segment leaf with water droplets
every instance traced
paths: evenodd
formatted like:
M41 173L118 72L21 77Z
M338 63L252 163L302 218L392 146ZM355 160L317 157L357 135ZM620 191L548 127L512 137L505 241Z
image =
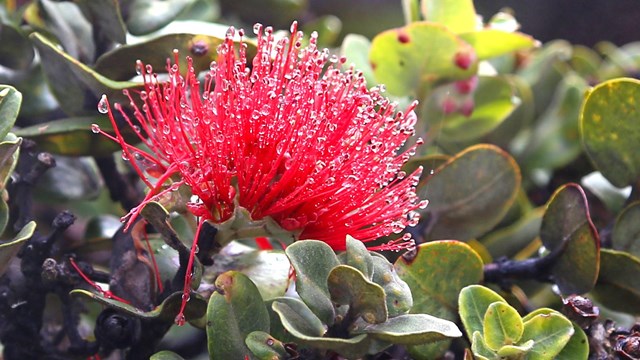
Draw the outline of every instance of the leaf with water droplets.
M640 141L640 80L627 78L607 81L595 87L585 96L581 112L580 122L582 138L585 149L595 167L615 186L622 187L633 184L640 178L640 158L635 150L636 146Z
M457 154L437 169L434 174L422 181L418 191L422 197L431 200L425 212L429 231L425 236L429 239L452 239L467 240L482 235L495 226L504 216L514 201L521 182L520 171L515 161L508 153L493 145L479 144L468 148Z

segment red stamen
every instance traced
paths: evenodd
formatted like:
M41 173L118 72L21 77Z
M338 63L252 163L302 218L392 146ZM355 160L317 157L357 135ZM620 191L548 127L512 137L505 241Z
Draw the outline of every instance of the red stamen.
M76 263L74 259L70 257L69 259L70 263L77 273L82 277L84 281L95 289L99 293L106 298L113 299L127 304L131 304L130 302L113 294L110 290L103 290L98 284L93 281L87 276L85 275Z
M196 254L198 251L198 245L197 245L201 229L206 220L203 218L199 221L198 225L191 248L190 254L186 270L181 306L178 314L175 319L175 323L180 326L184 325L186 321L184 314L184 312L186 305L190 298L192 278L194 269L193 266Z

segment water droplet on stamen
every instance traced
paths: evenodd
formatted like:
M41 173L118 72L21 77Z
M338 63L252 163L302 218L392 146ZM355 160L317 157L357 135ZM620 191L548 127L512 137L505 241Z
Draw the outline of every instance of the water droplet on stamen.
M105 94L103 94L97 106L98 112L102 113L100 114L104 114L108 113L108 109L109 109L107 97Z
M92 124L91 126L91 130L92 132L98 134L96 133L100 133L101 129L100 129L99 125L95 124Z

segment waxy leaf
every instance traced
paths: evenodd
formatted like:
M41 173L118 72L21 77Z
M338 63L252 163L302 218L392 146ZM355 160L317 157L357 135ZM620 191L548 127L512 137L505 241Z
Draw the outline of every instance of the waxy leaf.
M296 272L296 289L300 297L319 318L327 325L332 325L334 321L335 313L333 305L331 301L327 284L327 280L332 269L340 264L334 252L329 245L324 242L312 240L298 241L286 248L285 251L292 265Z
M554 360L558 360L587 359L589 354L589 343L586 335L582 329L576 324L572 322L574 332L569 341L564 347L561 352L554 357ZM558 312L552 309L546 308L539 308L524 316L525 321L532 318L537 315L542 314L546 315L551 314L558 314Z
M476 30L477 24L477 19L474 5L472 0L423 0L421 3L421 11L424 18L428 21L445 25L450 30L455 33L467 32Z
M195 2L195 0L171 0L159 2L151 0L133 0L128 3L126 23L127 28L132 35L143 35L159 29L170 23L182 12Z
M466 33L460 35L461 38L472 46L475 50L479 60L484 60L522 50L535 46L537 42L531 36L516 32L509 32L493 29L485 29L478 31L474 31Z
M475 56L473 48L440 23L416 22L401 28L385 31L377 35L372 42L369 57L377 81L385 84L390 93L397 95L404 95L424 92L439 81L446 80L467 78L476 72L477 62L471 61ZM470 58L469 64L463 69L457 66L455 60L457 53Z
M36 227L36 223L33 221L28 222L12 240L5 242L0 243L0 276L4 275L9 265L11 260L18 252L22 247L27 240L31 238Z
M239 272L229 271L219 276L215 281L216 290L209 300L207 311L207 322L206 327L209 355L215 359L242 359L251 352L244 341L252 331L269 332L270 326L269 314L257 288L246 275Z
M103 76L59 49L56 45L39 33L32 33L30 37L38 50L42 60L42 66L52 90L62 109L71 116L95 115L97 111L97 104L103 93L109 96L110 101L125 101L121 90L138 86L138 84L129 82L119 82L113 81ZM130 102L126 99L126 103Z
M413 258L409 259L402 257L396 261L395 266L398 275L409 285L414 298L414 302L411 313L424 313L449 320L455 320L457 316L456 309L458 302L458 295L465 286L477 283L483 279L483 265L479 256L466 244L456 241L435 241L419 245L416 249L417 253ZM447 281L441 281L446 277Z
M598 234L590 218L587 199L581 187L573 182L559 188L552 196L548 203L542 222L540 233L540 237L545 247L553 253L561 253L552 265L550 270L555 282L563 294L580 294L590 291L593 287L598 276L600 263L599 254L600 243Z
M537 313L523 318L524 322L524 331L522 337L522 341L534 340L533 346L528 353L527 359L536 360L547 360L552 359L559 354L569 341L574 332L573 323L558 312L547 313L549 314Z
M184 358L177 354L171 351L165 350L164 350L154 354L150 357L150 360L183 360Z
M6 85L0 85L0 139L4 139L13 126L19 113L22 101L22 94L13 87Z
M179 51L179 64L183 73L186 71L187 63L184 57L189 56L193 59L193 65L196 71L208 70L211 62L217 58L216 48L224 41L224 37L217 37L205 35L182 33L184 34L170 34L161 36L145 42L121 46L105 54L98 59L95 66L96 71L112 79L123 81L130 79L137 75L136 61L140 60L146 65L152 66L155 72L167 72L167 59L174 60L174 49Z
M349 306L349 314L356 318L360 317L368 323L377 324L387 321L387 311L385 299L385 292L381 286L368 280L359 270L347 265L338 265L331 270L328 277L328 289L331 296L331 300L337 304Z
M0 22L0 44L3 44L0 48L0 65L16 70L26 70L32 63L35 53L29 40L20 29L8 24Z
M247 346L256 357L261 360L273 360L286 359L288 356L284 344L267 333L260 331L254 331L248 335L245 341Z
M484 321L485 315L491 304L498 302L507 303L502 297L489 288L479 285L469 285L460 291L458 302L460 317L464 326L465 331L470 338L475 338L475 332L482 334L484 330Z
M473 333L472 340L471 349L473 353L475 358L479 360L493 360L495 357L495 353L487 346L483 336L480 331L476 331Z
M514 256L528 244L535 240L538 235L542 221L542 217L545 209L541 207L529 212L523 216L516 222L508 226L504 227L492 232L481 239L481 243L485 246L493 258L499 258L503 256L510 258Z
M180 309L182 300L182 292L175 292L168 297L159 305L150 311L145 311L126 303L104 295L80 289L75 289L70 292L71 296L85 297L104 305L118 310L136 317L147 319L162 319L169 323L173 322ZM184 312L185 317L187 321L194 321L204 317L207 310L207 300L195 293L192 293Z
M96 116L92 117L76 117L56 120L15 130L16 135L31 139L37 142L39 147L43 150L57 154L72 156L106 156L111 154L116 151L121 149L120 145L104 136L95 134L91 130L92 124L97 124L103 131L110 132L112 128L110 120L104 116Z
M4 190L17 163L19 154L19 149L22 142L22 139L10 134L6 136L4 141L0 142L0 190ZM2 232L2 228L0 228L0 233Z
M615 250L625 251L635 256L640 258L640 201L636 201L627 206L618 216L615 223L612 234L612 245Z
M532 349L535 342L533 340L529 340L521 345L504 345L495 353L502 358L514 358L516 359L524 357L526 353L527 353Z
M432 223L430 232L425 236L430 239L451 239L468 240L483 234L495 226L504 216L514 201L521 182L521 176L518 166L509 154L495 146L486 144L480 144L468 148L452 157L433 174L425 180L425 184L419 190L421 196L430 200L426 213L427 221Z
M580 123L583 143L586 151L594 165L612 184L618 187L623 187L635 183L640 176L640 159L634 149L640 141L640 80L634 79L615 79L599 84L586 94L582 108Z
M495 351L501 349L503 345L510 345L518 343L523 333L523 322L517 310L505 302L498 301L489 305L485 313L483 323L483 333L486 345Z
M356 328L353 333L365 333L370 334L376 338L393 344L414 345L422 344L442 340L448 338L460 337L463 335L458 328L453 322L425 314L408 314L390 318L386 322L377 324L369 324Z
M612 310L631 313L636 315L640 314L640 259L630 254L624 252L607 249L601 249L601 263L598 281L592 292L594 298L608 308Z
M126 28L122 17L119 0L79 0L80 5L87 9L92 22L95 24L94 31L98 30L109 39L118 43L123 44L126 42Z
M364 355L368 350L371 343L366 334L360 334L348 339L332 337L324 337L326 330L323 323L318 318L302 301L292 298L280 298L273 301L272 306L273 310L278 314L282 323L287 331L299 342L315 348L335 351L349 358L358 358Z

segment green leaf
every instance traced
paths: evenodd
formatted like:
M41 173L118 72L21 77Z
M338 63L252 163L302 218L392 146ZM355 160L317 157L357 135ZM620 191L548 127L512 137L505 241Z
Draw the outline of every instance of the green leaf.
M206 327L209 355L215 359L243 359L251 353L245 342L248 335L254 331L269 332L269 316L264 303L257 288L246 275L239 272L229 271L219 276L215 281L216 290L210 298L207 310L207 323Z
M469 337L476 337L472 335L476 332L482 334L484 330L484 321L485 315L490 305L497 302L507 303L502 297L492 290L486 287L479 285L469 285L460 291L458 302L460 317L464 326L465 331Z
M183 360L183 357L171 351L165 350L153 354L150 358L150 360Z
M617 218L612 233L612 245L615 250L625 251L637 257L640 257L640 201L635 201L625 208L620 213Z
M553 100L537 120L534 128L529 137L527 146L518 157L518 161L528 170L541 168L546 170L565 166L578 157L582 150L579 137L578 119L580 115L580 105L585 91L588 87L587 81L573 74L564 76L553 93Z
M448 338L462 337L462 334L458 328L453 322L425 314L406 314L391 318L385 322L377 324L367 324L352 331L355 333L365 333L370 334L376 338L393 344L412 345L422 344L442 340Z
M8 134L4 141L0 142L0 190L4 190L11 175L18 161L19 149L22 142L22 138L16 138L14 135ZM0 228L0 233L2 233L2 228Z
M640 315L640 259L630 254L624 252L607 249L601 249L601 262L599 275L597 284L592 291L594 298L611 310L631 313L635 315Z
M27 70L32 63L35 55L33 48L29 40L20 29L12 25L0 22L0 44L3 44L0 48L0 65L16 70Z
M283 343L267 333L260 331L254 331L248 335L245 341L247 346L256 357L261 360L275 360L286 359L288 358L288 354Z
M569 341L559 354L554 357L554 360L563 359L561 360L582 359L587 359L589 354L589 343L586 335L582 329L576 324L572 323L574 333ZM552 309L546 308L538 308L525 316L524 320L528 320L537 315L542 314L546 315L551 314L558 314L558 312Z
M328 289L331 296L331 300L336 304L349 306L349 314L355 318L361 317L368 323L376 324L385 322L387 319L387 311L385 299L385 292L381 286L368 280L362 273L355 268L347 265L338 265L332 269L328 277Z
M387 259L382 256L372 256L373 268L373 274L372 281L380 286L384 289L387 309L389 317L394 317L408 312L413 306L413 299L410 287L406 282L401 279L393 265Z
M174 49L178 50L180 54L179 65L182 72L186 71L187 63L184 59L185 55L193 58L193 65L196 73L209 69L210 63L216 59L216 48L224 41L224 37L219 37L197 34L180 33L182 34L168 34L143 42L119 47L103 55L96 61L95 70L105 76L115 80L127 80L137 75L136 71L136 61L140 60L146 65L151 65L156 72L166 72L167 59L174 60Z
M344 265L348 265L356 269L364 275L368 279L372 278L374 271L374 265L372 256L367 249L364 243L348 235L346 236L346 251L340 254L339 255L339 259Z
M455 320L457 316L458 295L465 286L477 283L483 279L483 265L479 256L466 244L456 241L436 241L423 244L417 247L415 257L408 259L404 257L399 258L395 264L396 270L401 279L407 282L414 296L414 304L411 310L412 313L424 313L449 320Z
M332 269L340 264L335 254L329 245L323 242L314 240L306 240L297 242L286 248L285 251L292 265L296 272L296 289L300 297L319 318L326 324L330 326L334 323L335 311L330 298L327 280Z
M311 310L305 303L296 298L283 297L274 299L271 306L273 310L278 316L284 328L297 338L308 338L321 337L325 334L326 330L322 322Z
M7 242L0 243L0 276L4 275L9 265L11 260L18 252L26 241L31 238L36 227L36 223L33 221L28 222L13 239Z
M473 353L475 358L479 360L487 359L487 360L491 359L492 360L496 358L495 352L489 348L486 344L482 334L480 331L476 331L473 333L472 340L471 349Z
M340 54L347 57L347 63L355 65L355 68L362 72L368 84L372 85L377 83L368 56L371 46L371 41L365 36L357 34L347 34L345 37L341 45Z
M106 35L107 38L115 42L122 44L126 43L126 28L122 17L119 0L80 0L80 5L86 8L88 11L90 19L95 25L94 30L98 30Z
M529 212L523 216L516 222L508 226L504 227L492 232L481 239L481 242L490 253L493 258L499 258L503 256L510 258L514 256L528 244L535 240L538 235L542 221L542 217L545 209L541 207Z
M580 186L572 182L559 188L552 196L547 205L540 231L540 237L545 247L552 252L562 252L551 266L550 270L555 282L563 294L580 294L590 291L593 287L598 276L599 268L599 253L600 243L598 234L590 218L587 198Z
M0 85L0 139L4 139L14 125L19 113L22 101L22 94L13 87L6 85Z
M339 353L349 358L358 358L365 354L368 350L370 345L370 340L366 334L360 334L348 339L329 337L324 337L326 330L324 325L318 317L301 301L294 298L280 298L273 301L272 306L273 310L278 314L281 321L287 331L299 342L313 348L331 350Z
M534 342L533 340L530 340L521 345L504 345L497 351L497 355L501 357L501 358L518 359L522 358L533 348Z
M15 130L16 135L31 139L37 142L39 147L46 151L61 155L76 156L104 156L109 155L116 151L121 149L120 145L104 136L95 134L91 130L91 125L96 124L103 130L109 132L112 128L110 120L103 116L95 116L91 117L76 117L56 120L35 125Z
M159 305L150 311L144 311L124 302L103 295L80 289L70 291L70 295L80 297L84 297L103 305L110 307L139 318L148 319L161 319L169 323L173 322L180 309L182 301L182 292L175 292L168 297ZM200 295L192 293L184 312L185 317L187 321L192 321L197 320L203 317L207 310L207 301Z
M455 63L456 54L464 54L471 58L475 57L473 48L444 26L439 24L424 22L414 22L402 28L385 31L377 35L372 42L369 57L377 81L385 84L390 93L397 95L405 95L419 93L429 88L439 81L446 80L467 78L476 72L478 63L472 60L467 70L459 68Z
M468 148L452 157L432 175L426 179L426 183L419 191L421 196L430 200L426 213L432 223L430 232L426 236L430 239L452 239L468 240L483 234L495 226L504 216L514 201L521 182L521 176L518 166L509 154L495 146L486 144L480 144Z
M559 354L569 341L574 332L573 324L565 317L557 312L553 312L546 314L542 313L538 313L523 318L524 322L524 331L521 340L525 342L530 340L534 340L534 345L528 353L527 359L534 360L546 360L553 359Z
M633 149L640 141L640 80L627 78L607 81L598 85L586 94L581 111L580 123L583 143L586 151L595 167L615 186L622 187L635 183L640 176L640 159Z
M420 0L402 0L402 4L405 21L406 24L417 21L421 20L420 7Z
M523 331L523 323L521 318L516 309L504 302L497 302L490 304L484 316L483 327L483 335L487 346L496 351L500 349L504 345L511 345L517 343L522 335Z
M495 57L534 47L537 43L535 39L528 35L516 32L509 32L493 29L484 29L482 30L460 34L461 38L472 46L475 50L479 60L486 60Z
M421 11L425 20L445 25L450 30L455 33L467 32L476 30L477 26L477 20L474 5L472 0L423 0L421 3Z
M130 33L134 35L143 35L159 29L170 23L182 12L195 2L195 0L171 0L159 2L151 0L134 0L129 2L127 10L126 25Z
M38 50L42 60L42 66L53 93L63 110L71 116L95 115L97 111L96 106L101 96L105 94L113 101L130 102L121 94L122 90L138 86L138 84L129 82L119 82L113 81L101 75L63 51L56 45L39 33L32 33L30 37Z
M429 123L429 131L439 135L435 140L437 143L460 142L475 140L489 133L501 124L520 104L520 100L515 97L515 89L510 80L502 76L480 76L476 90L473 94L474 109L470 116L466 116L457 112L445 116L439 104L445 99L450 97L450 86L439 88L430 98L426 107L427 111L426 119Z
M99 195L103 187L103 181L98 168L93 158L89 157L72 157L56 156L56 166L48 170L39 180L36 189L38 195L50 202L81 200L95 200Z

